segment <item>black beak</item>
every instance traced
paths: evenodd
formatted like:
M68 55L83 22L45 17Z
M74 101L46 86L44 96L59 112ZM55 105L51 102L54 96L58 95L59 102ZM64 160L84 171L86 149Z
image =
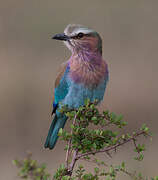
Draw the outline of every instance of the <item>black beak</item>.
M70 39L69 36L68 36L63 33L61 34L57 34L51 38L53 39L66 41Z

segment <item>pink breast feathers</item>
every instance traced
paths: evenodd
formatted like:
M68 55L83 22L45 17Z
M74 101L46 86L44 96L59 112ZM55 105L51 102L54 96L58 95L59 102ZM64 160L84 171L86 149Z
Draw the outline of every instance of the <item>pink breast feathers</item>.
M96 88L103 80L107 78L106 76L108 76L108 70L106 62L103 60L101 59L98 61L99 60L92 62L94 60L91 60L91 62L85 61L71 60L70 63L70 77L75 83L79 83L84 85L85 86L89 88Z

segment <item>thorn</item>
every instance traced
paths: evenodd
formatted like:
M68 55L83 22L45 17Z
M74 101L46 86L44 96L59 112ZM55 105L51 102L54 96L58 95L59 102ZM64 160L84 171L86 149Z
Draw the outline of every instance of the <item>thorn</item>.
M110 155L109 151L106 151L106 154L111 158L112 158L111 153Z

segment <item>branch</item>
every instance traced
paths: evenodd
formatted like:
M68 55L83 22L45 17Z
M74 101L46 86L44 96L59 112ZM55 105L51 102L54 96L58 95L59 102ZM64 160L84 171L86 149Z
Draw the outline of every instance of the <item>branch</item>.
M71 176L73 171L73 169L77 160L78 160L77 156L78 154L78 150L75 150L73 154L72 160L70 165L68 169L68 175Z
M69 157L71 148L71 144L72 138L71 138L68 143L68 148L66 154L66 158L65 162L66 160L67 170L68 168L69 163L68 160L69 162ZM78 114L75 114L75 116L73 120L73 124L74 126L76 121L77 115ZM71 129L71 136L73 133L73 129Z
M112 146L108 147L107 147L104 149L96 151L89 152L82 154L80 154L76 157L79 158L77 159L82 158L89 155L94 155L98 153L104 152L109 153L109 151L113 150L117 150L115 149L118 148L118 147L123 145L131 141L134 141L136 137L140 136L141 135L145 135L145 133L146 132L142 131L135 134L135 135L130 138L126 139L122 142Z

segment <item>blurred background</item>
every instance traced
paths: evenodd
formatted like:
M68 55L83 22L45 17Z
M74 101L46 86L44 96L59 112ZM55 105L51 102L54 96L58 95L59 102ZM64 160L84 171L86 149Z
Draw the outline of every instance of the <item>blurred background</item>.
M130 130L137 128L144 123L148 124L151 129L154 133L153 142L147 141L147 149L143 163L138 163L131 159L134 156L132 143L120 148L117 154L114 153L112 161L108 156L102 156L106 162L117 164L123 160L128 163L129 168L143 172L147 177L158 175L158 169L157 165L158 159L158 132L157 128L158 124L157 116L158 108L158 79L158 0L119 0L77 1L71 0L67 1L59 0L34 0L30 1L22 0L1 0L0 5L0 109L0 179L7 180L17 180L17 169L12 164L12 159L19 158L23 158L28 150L33 153L33 158L41 162L46 162L50 173L53 173L60 163L64 162L65 154L62 142L58 142L54 150L50 151L43 148L44 143L49 127L51 121L50 112L51 114L52 96L55 78L60 64L69 58L70 54L69 50L60 42L51 39L52 35L63 32L67 24L72 23L82 24L92 28L99 32L103 40L103 55L109 65L110 79L102 106L114 112L123 114ZM121 180L130 178L129 177L120 177ZM91 164L87 167L91 168Z

